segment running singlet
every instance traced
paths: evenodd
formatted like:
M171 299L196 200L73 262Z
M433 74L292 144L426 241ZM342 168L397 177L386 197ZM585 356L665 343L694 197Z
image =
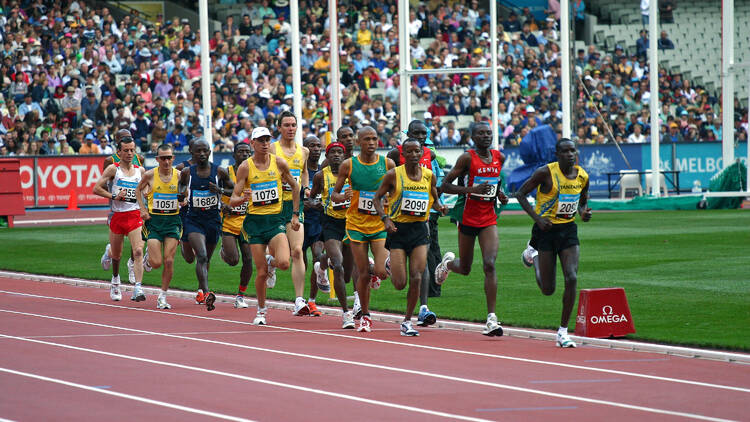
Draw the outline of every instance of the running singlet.
M282 203L280 198L282 186L281 177L276 160L276 156L270 154L269 159L269 167L265 170L259 170L251 158L247 159L248 167L248 176L246 181L245 188L251 190L251 199L247 206L247 214L264 215L280 214L282 210Z
M148 210L150 214L167 215L177 215L179 212L178 187L180 172L171 167L171 175L168 182L163 182L157 168L154 172L153 188L147 196Z
M317 209L312 208L304 212L304 217L305 233L315 234L315 230L311 231L307 229L307 227L316 227L319 231L320 223L320 218L321 212ZM309 184L308 188L312 189L313 180L316 173L321 171L319 166L317 170L312 170L308 168L309 178ZM322 197L320 194L317 199L321 201Z
M374 163L362 163L358 156L352 157L349 178L352 190L352 200L346 214L346 228L354 230L366 234L373 234L384 230L384 224L378 216L374 206L374 196L381 183L384 176L387 171L387 162L385 157L377 155L377 161Z
M133 165L142 166L142 163L138 155L139 154L134 154L134 159L133 157L132 163ZM118 164L122 160L116 152L111 155L114 164Z
M125 191L125 196L124 200L111 200L111 206L112 212L126 212L140 209L136 197L136 188L141 179L141 172L139 166L133 165L132 170L134 174L130 176L126 176L118 162L116 165L116 172L112 182L111 193L117 197L121 191Z
M558 161L547 164L552 180L552 187L548 193L544 193L537 189L535 211L540 217L547 218L554 224L560 224L570 222L575 220L575 214L577 211L581 193L588 182L589 177L586 171L578 165L574 165L577 170L577 177L574 179L567 179L560 169Z
M299 184L301 179L301 175L306 165L302 149L295 144L295 153L288 157L284 152L280 142L275 142L275 155L284 159L288 164L290 171L296 182ZM285 183L283 185L283 193L282 197L283 201L292 201L292 195L291 186Z
M235 207L233 207L229 210L222 209L223 226L223 230L232 233L240 233L244 221L244 217L247 212L247 202L245 202ZM234 166L229 166L228 171L230 179L232 182L236 183L236 175ZM222 195L221 201L229 206L231 194L230 196Z
M495 209L497 191L500 180L500 174L502 166L502 162L501 153L497 150L491 150L492 161L488 164L482 161L474 149L468 151L471 157L471 162L469 172L466 183L467 187L475 186L484 183L491 184L492 188L489 194L467 194L461 224L473 227L484 227L496 224L497 215Z
M425 168L421 168L422 176L419 181L414 181L407 176L405 166L402 165L395 168L395 172L396 178L395 183L396 187L390 200L389 215L392 221L402 223L423 222L429 218L429 211L432 206L434 199L431 195L432 181L433 173L429 170Z
M197 164L189 166L190 174L188 205L187 216L198 219L202 218L219 219L220 204L220 195L209 191L209 182L218 185L218 167L210 162L210 172L209 177L202 178L198 176L198 171Z
M428 169L432 170L432 166L431 151L427 146L423 146L423 154L420 160L419 165ZM405 165L405 158L403 154L402 145L398 145L397 148L399 152L399 165Z
M323 185L321 193L321 200L324 205L324 211L327 216L338 219L345 219L347 210L350 205L350 201L336 202L332 201L331 196L337 180L337 175L334 175L329 165L322 169L323 175ZM351 186L347 183L342 187L342 193Z

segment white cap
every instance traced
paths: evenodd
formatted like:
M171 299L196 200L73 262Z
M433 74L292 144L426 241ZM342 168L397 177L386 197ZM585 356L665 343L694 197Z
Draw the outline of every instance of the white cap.
M432 119L432 114L428 111L424 112L424 116L423 114L424 119Z
M267 128L265 127L258 127L254 128L251 135L251 139L257 139L264 136L271 136L271 134Z
M535 108L531 105L530 105L526 108L526 112L535 112Z

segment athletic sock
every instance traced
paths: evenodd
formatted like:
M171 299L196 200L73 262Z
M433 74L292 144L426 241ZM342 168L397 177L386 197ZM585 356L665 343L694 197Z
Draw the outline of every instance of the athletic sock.
M238 291L238 296L244 296L247 288L247 286L239 286Z
M428 309L427 305L421 305L420 308L420 312L425 311L429 310Z
M355 289L354 295L355 301L358 302L359 302L359 295L357 291Z
M136 288L141 288L142 286L142 282L136 282L135 285Z
M489 313L488 315L488 319L494 317L496 318L496 314L494 313Z
M167 291L165 290L161 290L159 294L159 298L165 298L167 294Z
M316 301L317 300L313 298L309 298L308 301L308 303L315 303Z
M559 335L566 335L568 334L568 330L567 327L559 327L557 333Z
M265 314L267 312L267 308L265 307L261 308L258 308L258 309L257 313L261 314Z

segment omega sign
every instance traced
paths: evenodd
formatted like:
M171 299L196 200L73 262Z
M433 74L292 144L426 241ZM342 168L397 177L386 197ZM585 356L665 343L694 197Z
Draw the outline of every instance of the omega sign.
M591 315L590 320L591 324L609 323L613 323L628 322L627 317L623 314L614 314L613 307L609 305L602 306L602 311L601 315Z

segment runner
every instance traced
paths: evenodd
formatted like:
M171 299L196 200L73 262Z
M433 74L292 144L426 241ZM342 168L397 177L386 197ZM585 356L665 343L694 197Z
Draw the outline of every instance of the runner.
M357 132L358 143L361 149L360 154L344 161L341 165L331 199L335 202L351 201L346 214L346 235L345 242L350 242L355 265L358 273L356 288L360 298L362 317L357 331L369 333L372 329L372 323L369 312L370 280L370 266L368 260L368 246L374 256L373 274L380 279L388 278L385 263L388 253L385 247L386 234L383 221L379 219L373 202L375 192L379 187L386 172L395 166L392 160L375 154L378 143L377 131L369 126L365 126ZM342 190L348 179L352 190L342 194Z
M133 252L135 284L131 300L136 301L145 301L145 296L142 289L143 263L143 243L141 229L143 223L141 219L136 197L136 188L145 171L142 166L137 166L132 163L136 154L134 141L132 137L122 137L119 142L120 161L108 166L94 186L93 193L112 200L111 207L113 214L109 226L109 247L107 255L111 258L112 276L110 290L110 297L114 302L122 299L120 287L119 266L125 235L129 240ZM107 185L111 184L108 190Z
M344 160L352 157L355 141L356 139L354 131L348 126L341 126L336 132L336 142L341 143L345 149L345 153ZM323 168L329 165L328 157L321 163L320 168Z
M442 284L450 271L465 275L469 275L473 260L475 240L478 238L483 260L483 268L485 276L484 285L488 314L486 324L483 334L489 336L502 336L503 330L496 317L495 310L497 292L496 259L498 247L496 201L506 204L508 199L500 187L500 173L505 156L498 150L490 149L492 141L492 130L486 122L472 124L471 135L476 147L461 155L442 183L442 191L447 194L456 194L465 195L466 199L463 213L458 225L459 259L451 252L447 252L435 270L436 282ZM457 186L451 182L460 177L466 178L466 186Z
M258 127L252 130L251 136L254 155L242 163L237 170L237 180L229 205L235 207L249 201L242 231L243 241L250 244L252 254L256 269L255 281L258 309L253 325L266 325L266 281L269 275L269 268L277 268L284 270L289 268L290 251L284 222L281 214L282 210L281 194L282 182L289 184L292 189L292 214L290 228L295 232L301 229L299 221L299 186L290 171L285 159L271 154L271 134L266 127ZM270 259L266 259L266 247L271 251Z
M172 309L167 300L166 296L174 271L174 259L182 230L182 222L179 215L180 204L178 200L178 185L180 172L170 166L174 159L173 146L165 143L158 146L156 158L159 167L146 171L137 188L137 197L141 217L145 223L143 230L147 238L148 260L152 268L159 268L163 265L161 284L161 291L157 299L157 309ZM146 201L142 200L145 195Z
M350 247L342 243L345 236L346 216L346 210L350 205L349 201L337 202L332 202L332 192L338 177L340 166L346 153L344 145L338 142L331 142L326 149L326 161L330 164L314 175L310 196L315 197L320 193L324 211L321 216L322 236L325 247L325 253L313 266L318 279L325 277L329 267L333 270L334 289L343 313L342 329L355 329L354 313L348 310L347 301L346 284L351 273L347 274L344 263L347 259L351 262L351 254ZM342 189L348 196L351 189L347 180Z
M527 267L534 267L537 284L544 295L553 295L556 285L556 261L559 256L565 282L561 319L556 338L557 346L565 348L575 348L577 344L568 337L567 328L576 297L579 256L579 242L575 220L576 211L584 222L588 222L592 216L591 209L587 207L589 178L585 170L576 164L578 154L574 141L564 138L556 143L557 161L537 169L521 187L516 195L520 205L534 221L531 239L522 255L522 260ZM536 188L536 206L532 208L526 197Z
M309 195L304 201L304 230L305 236L302 249L304 265L308 268L306 250L311 248L312 254L312 263L319 268L319 261L324 254L324 246L321 233L322 231L320 218L322 206L320 200L320 195ZM330 285L326 271L322 272L322 277L318 277L318 271L313 270L310 276L310 294L307 302L310 316L318 317L322 315L316 304L316 297L319 289L325 293L330 292ZM303 144L309 151L309 156L306 164L310 177L309 189L312 190L313 178L320 171L319 163L321 152L321 142L318 137L311 135L304 139Z
M245 294L252 272L252 255L250 245L242 241L241 231L247 210L247 203L243 203L236 207L229 207L231 194L222 196L222 242L220 253L222 260L231 266L236 266L239 262L241 252L242 262L238 292L234 304L234 308L248 308L244 298ZM239 142L235 145L233 156L235 163L227 168L231 181L236 184L236 173L239 166L250 156L252 151L249 144Z
M222 194L230 192L234 185L225 169L219 167L209 161L210 151L208 143L202 139L193 143L193 152L197 160L196 164L183 168L180 174L179 185L180 200L187 199L187 210L183 228L196 258L196 272L199 288L196 295L196 304L205 303L207 310L214 310L215 295L208 287L208 272L210 261L219 238L221 226L219 199Z
M192 264L195 260L195 252L190 245L187 236L187 234L184 230L180 240L180 247L181 253L184 259L188 264ZM193 149L193 145L197 139L191 139L188 145L188 151L191 155L191 158L180 163L175 166L176 170L181 171L185 168L197 163L197 156ZM179 214L183 224L183 228L185 225L185 220L187 213L189 207L181 207Z
M400 145L401 153L405 158L405 163L387 172L375 196L375 207L388 233L387 246L390 250L390 260L391 280L396 290L404 289L407 282L407 258L409 262L409 289L407 295L406 313L400 327L400 335L405 336L418 336L419 332L413 328L411 319L419 296L422 279L427 260L427 251L430 241L427 223L430 208L445 213L445 206L440 203L435 179L431 170L421 165L424 154L422 143L416 139L409 138ZM390 195L390 207L386 214L382 201L386 194Z
M115 135L116 145L117 151L106 158L103 165L103 170L113 163L119 163L121 159L119 155L120 153L120 140L133 136L128 129L120 129ZM100 262L104 270L109 270L112 264L112 260L109 254L111 245L108 243L102 256ZM130 257L127 263L129 283L134 284L135 280L132 245ZM133 159L133 164L143 168L144 159L142 155L136 153ZM143 261L144 271L149 272L153 269L148 264L148 251L146 250ZM107 219L107 225L109 226L113 213L111 210ZM109 204L111 209L112 201L110 198ZM111 191L111 185L107 188ZM145 237L142 239L145 241Z
M293 315L298 316L308 315L310 311L308 306L303 297L305 280L305 264L303 260L302 248L304 239L304 227L300 230L290 230L293 213L292 194L291 184L284 182L282 198L283 201L282 210L283 222L286 228L292 262L291 274L296 297ZM281 135L279 140L271 150L272 153L286 161L291 174L294 178L296 183L305 189L309 189L309 180L306 163L309 155L308 148L298 146L295 142L295 136L297 129L297 118L291 111L281 112L278 119L278 127ZM273 288L276 281L275 266L270 265L267 283L269 288ZM304 222L304 215L297 215L299 221ZM265 257L269 261L273 258L269 255Z

